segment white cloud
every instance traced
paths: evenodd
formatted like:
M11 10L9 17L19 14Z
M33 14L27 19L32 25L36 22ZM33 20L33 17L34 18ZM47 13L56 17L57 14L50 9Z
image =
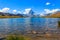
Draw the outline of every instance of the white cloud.
M17 11L18 10L13 10L13 13L16 13Z
M43 12L42 14L41 12L40 16L44 16Z
M20 13L21 15L21 11L13 10L13 14L15 14Z
M1 12L2 12L1 8L0 11Z
M47 1L46 5L50 5L52 3L48 2Z
M21 13L21 11L13 10L11 12L10 8L2 8L4 9L0 9L0 12L9 13L7 12L14 13Z
M51 10L47 9L45 9L43 10L47 13L51 13Z
M24 12L22 13L27 14L30 12L31 8L27 8L27 10L26 8Z
M47 13L56 13L54 12L60 11L60 9L56 9L48 10L50 9L45 9L43 10Z
M21 13L21 11L18 11L18 13Z
M11 9L9 8L2 8L4 9L0 9L0 12L7 12Z

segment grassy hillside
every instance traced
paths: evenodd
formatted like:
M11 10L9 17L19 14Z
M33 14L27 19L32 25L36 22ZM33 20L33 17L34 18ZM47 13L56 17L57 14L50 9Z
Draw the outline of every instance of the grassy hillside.
M0 18L20 18L20 16L0 16Z
M45 16L48 18L60 18L60 12L57 12L49 16Z

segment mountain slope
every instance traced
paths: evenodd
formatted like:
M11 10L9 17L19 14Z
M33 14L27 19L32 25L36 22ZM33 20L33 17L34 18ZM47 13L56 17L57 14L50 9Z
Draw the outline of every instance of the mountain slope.
M6 13L0 12L0 18L17 18L22 17L24 16L20 14L16 14Z
M45 16L47 17L56 18L60 18L60 12L56 12L56 13L49 15L51 16Z
M59 17L60 19L60 12L56 12L56 13L51 15L51 17Z

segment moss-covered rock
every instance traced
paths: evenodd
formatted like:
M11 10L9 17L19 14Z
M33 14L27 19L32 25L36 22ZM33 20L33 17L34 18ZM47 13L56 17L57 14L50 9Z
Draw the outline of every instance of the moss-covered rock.
M60 21L58 21L58 27L60 27Z

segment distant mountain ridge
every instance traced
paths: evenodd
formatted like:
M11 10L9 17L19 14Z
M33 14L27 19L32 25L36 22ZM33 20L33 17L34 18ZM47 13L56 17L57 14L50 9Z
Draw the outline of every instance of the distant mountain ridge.
M37 16L41 17L38 15L39 16L35 15L34 16L34 12L35 11L31 10L27 13L29 14L24 14L16 13L18 14L8 13L0 12L0 16L13 16L16 17L14 16L25 17L39 17ZM42 17L45 17L50 18L48 17L53 18L60 18L60 11L58 11L58 12L45 14L46 15Z
M19 16L23 17L24 16L20 14L16 14L6 13L0 12L0 16Z

